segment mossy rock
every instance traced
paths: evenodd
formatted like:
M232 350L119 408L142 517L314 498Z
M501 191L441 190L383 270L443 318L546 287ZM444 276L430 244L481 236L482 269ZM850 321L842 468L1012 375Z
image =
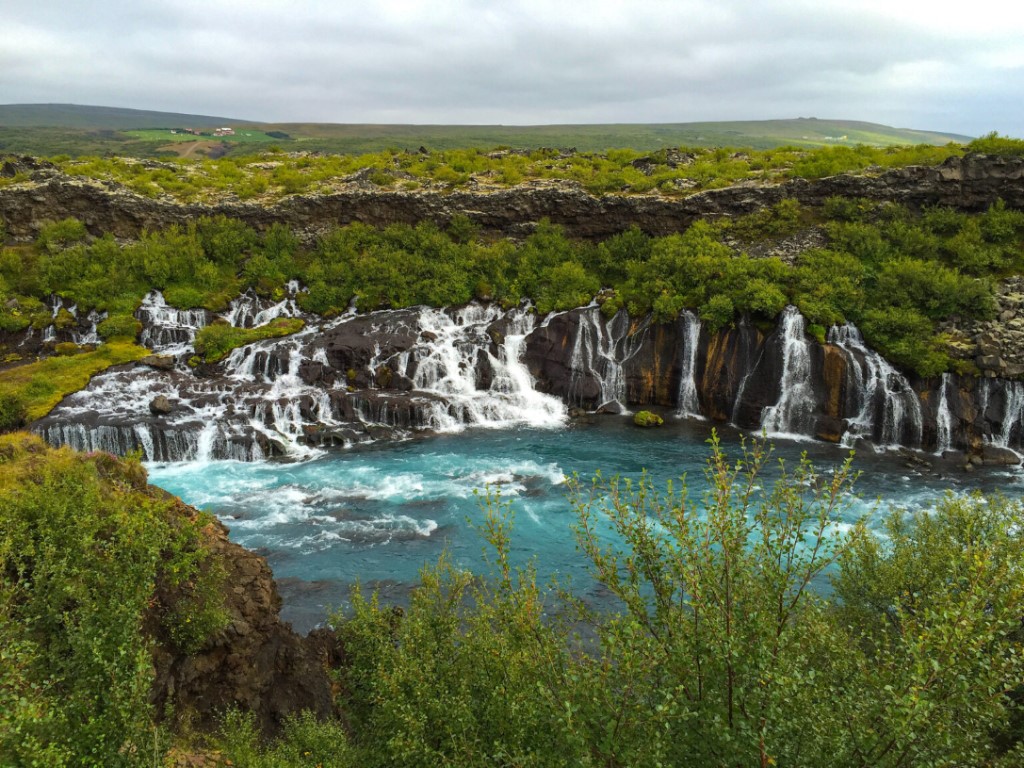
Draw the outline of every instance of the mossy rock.
M633 420L635 425L641 427L654 427L664 425L664 420L661 416L649 411L644 410L636 413Z

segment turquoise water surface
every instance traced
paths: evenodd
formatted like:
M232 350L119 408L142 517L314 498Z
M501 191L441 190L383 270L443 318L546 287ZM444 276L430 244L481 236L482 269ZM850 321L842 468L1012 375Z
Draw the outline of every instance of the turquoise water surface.
M512 553L521 564L533 558L542 578L570 579L581 594L598 593L571 529L576 517L567 499L565 478L575 473L588 480L595 471L637 478L646 469L659 485L687 474L692 498L700 498L710 428L703 423L669 420L663 428L642 431L626 417L605 416L590 419L559 429L483 429L334 451L304 463L223 461L149 466L151 482L220 517L230 529L232 539L268 558L284 599L283 617L303 632L323 621L329 609L343 605L353 582L380 588L385 601L404 602L423 565L435 562L446 548L458 565L483 571L483 541L474 527L483 517L476 491L489 486L499 488L516 510ZM961 492L977 489L1024 497L1024 484L1018 470L969 473L935 459L931 469L909 468L898 454L859 453L853 466L862 473L844 516L849 523L861 515L879 516L876 498L905 506L925 505L948 489ZM794 462L804 450L822 471L841 463L847 451L815 442L775 442L775 457ZM738 432L719 429L724 447L738 455Z

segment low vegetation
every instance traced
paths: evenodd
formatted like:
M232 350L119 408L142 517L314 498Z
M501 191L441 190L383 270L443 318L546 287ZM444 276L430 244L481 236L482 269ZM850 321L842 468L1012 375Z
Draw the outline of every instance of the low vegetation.
M964 152L962 145L917 145L901 147L841 146L806 149L793 146L759 150L695 147L647 152L625 149L602 152L578 152L553 149L519 150L452 149L429 152L387 150L358 155L287 153L281 151L198 160L167 160L157 163L121 157L56 158L59 167L69 174L104 181L117 182L144 196L168 195L183 201L212 201L227 193L264 202L299 193L328 193L351 181L361 181L377 187L411 191L426 187L448 189L464 187L472 180L476 189L505 188L526 182L553 180L574 181L593 194L654 194L681 196L752 179L773 183L791 178L816 178L848 172L937 163Z
M643 765L1018 766L1024 757L1024 651L1020 620L1024 607L1024 507L1001 498L947 497L932 509L914 513L892 511L878 536L849 516L851 465L820 473L805 461L767 475L771 451L756 442L731 458L713 438L706 470L707 492L692 500L685 489L603 479L570 482L580 547L611 602L594 612L565 585L538 585L533 569L512 567L512 509L496 495L486 495L482 534L490 544L490 573L481 578L460 569L447 556L426 569L406 611L396 611L358 588L333 624L344 651L336 687L340 719L321 721L296 712L273 741L242 711L226 711L221 735L178 734L175 753L205 751L249 768L413 766L638 766ZM209 595L214 583L201 584L201 521L172 514L173 503L145 492L145 474L136 462L45 448L36 438L16 434L0 438L0 750L5 765L161 766L168 743L146 701L152 674L145 620L156 580L189 584L193 596ZM215 603L197 598L194 613L155 612L179 627L200 625L188 643L219 626Z
M149 354L149 350L123 338L112 340L91 351L66 350L72 354L54 356L5 368L0 375L0 431L18 428L27 422L39 419L46 415L67 395L85 388L92 376L112 366L134 361Z
M166 745L150 702L153 669L151 632L156 628L168 634L182 651L192 651L227 621L219 600L219 571L208 562L201 531L208 518L184 515L175 500L147 490L145 472L136 459L119 460L107 454L78 454L68 449L50 450L38 438L18 433L0 437L0 765L57 768L156 765ZM180 595L174 606L162 604L157 584Z
M625 307L633 314L653 313L656 320L671 321L684 309L695 311L712 330L727 326L743 315L770 324L788 303L798 307L821 339L830 325L855 321L869 343L902 368L925 375L969 368L949 356L947 340L936 329L947 318L986 319L995 311L994 289L998 279L1024 270L1024 214L998 203L980 215L933 207L916 214L898 204L835 197L820 209L803 208L792 199L743 218L698 222L681 234L652 239L634 227L599 244L568 239L558 227L542 221L533 233L521 241L483 237L469 219L456 216L444 230L430 223L373 228L359 223L328 231L311 247L301 247L295 234L278 224L261 234L241 222L221 216L146 235L124 246L108 236L90 240L78 221L68 220L44 227L35 246L0 250L0 299L15 298L17 307L0 310L0 330L41 329L54 321L42 300L55 293L77 304L80 312L95 308L110 313L99 329L103 337L136 333L133 312L147 291L160 288L171 305L220 311L247 288L267 297L282 297L287 280L298 280L304 288L297 298L303 310L330 316L354 306L361 311L417 305L457 305L479 298L512 305L529 298L541 313L583 306L597 297L608 316ZM199 339L208 360L219 359L233 347L261 337L256 333L211 327ZM794 257L765 256L765 249L809 228L822 233L824 246L798 250ZM290 333L297 329L284 324L259 332Z
M216 322L203 328L197 333L194 346L198 358L207 363L214 363L224 359L234 349L263 339L276 338L296 333L304 327L304 321L298 318L278 318L264 325L252 328L236 328L225 322Z

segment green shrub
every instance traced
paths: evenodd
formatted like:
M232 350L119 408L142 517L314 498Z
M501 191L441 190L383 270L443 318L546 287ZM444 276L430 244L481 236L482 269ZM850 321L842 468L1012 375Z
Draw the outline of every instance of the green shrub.
M5 661L0 667L0 752L6 765L137 766L140 755L151 749L155 736L150 696L153 673L150 639L143 635L144 620L154 602L156 581L190 593L196 572L180 565L205 560L200 530L205 520L189 521L164 495L147 493L145 471L135 460L120 461L106 454L78 454L66 449L48 450L38 438L20 434L0 438L0 633ZM219 602L220 584L205 583L206 599Z
M708 325L709 330L714 332L724 327L734 319L735 309L732 302L726 295L716 294L700 307L699 315L702 321Z
M121 314L110 316L97 325L97 332L100 337L106 340L117 337L135 338L140 333L142 328L141 324L134 316L127 314Z
M18 429L24 425L27 413L27 407L21 396L17 393L0 391L0 432Z
M304 327L304 320L297 318L278 318L265 325L254 328L240 328L232 327L224 321L215 322L199 330L194 341L195 352L206 362L211 363L222 361L234 349L263 339L276 338L296 333Z
M976 139L966 145L969 151L987 154L1013 156L1024 156L1024 140L1002 136L994 131L984 136Z
M360 764L349 745L345 728L337 722L321 721L308 713L286 718L280 735L269 744L257 727L254 716L230 709L225 715L221 729L215 741L218 750L224 759L244 768L355 768Z
M67 218L61 221L45 224L41 228L36 241L37 246L42 250L52 253L59 251L84 240L87 236L87 230L82 222L74 218Z

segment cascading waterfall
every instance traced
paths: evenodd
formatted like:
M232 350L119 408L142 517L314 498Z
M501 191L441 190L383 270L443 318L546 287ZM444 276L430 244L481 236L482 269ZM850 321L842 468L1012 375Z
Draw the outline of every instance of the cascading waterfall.
M936 425L937 441L936 453L940 455L949 450L952 444L952 414L950 410L948 398L948 391L951 381L951 374L943 373L939 388L940 396L936 414Z
M263 340L234 350L212 377L208 368L194 373L183 361L197 331L211 319L207 311L169 308L159 292L151 292L136 314L143 323L142 340L156 352L180 356L172 370L129 367L100 374L82 391L70 396L35 428L51 442L119 453L140 449L152 461L259 460L271 455L310 457L325 445L347 445L416 430L459 431L470 425L500 428L518 425L552 427L565 423L567 409L560 399L539 392L523 360L528 340L543 323L525 306L507 312L495 305L472 304L458 309L413 308L323 319L305 315L306 329L285 338ZM921 446L922 403L905 378L867 346L853 324L831 329L828 340L847 358L844 404L851 412L843 438L844 445L863 437L883 446ZM650 340L648 321L633 322L624 311L607 322L596 305L575 312L577 332L561 363L570 369L563 383L568 401L622 411L627 400L626 369ZM790 306L780 319L776 345L759 346L782 352L778 402L761 413L762 428L775 435L813 435L817 419L811 369L811 341L805 336L805 320ZM985 381L977 387L981 413L995 426L989 442L998 446L1017 445L1024 430L1024 383ZM685 311L680 317L678 415L694 417L701 411L696 375L701 327L698 317ZM247 295L234 301L226 319L245 325L300 313L293 292L277 303ZM944 375L935 408L939 452L953 445L952 377ZM741 334L743 377L735 400L739 404L751 373L764 369L754 359L754 334ZM97 312L86 318L93 328L103 317ZM396 377L389 384L384 368Z
M701 414L697 387L695 379L696 363L701 327L700 319L692 312L684 310L681 315L683 347L681 353L681 372L677 403L676 415L680 417L695 418L704 418Z
M780 395L777 404L763 409L761 426L768 434L805 437L812 432L814 418L813 407L814 401L811 383L811 367L810 344L805 334L805 320L795 307L789 306L784 310L779 328L782 336L783 354L783 369L780 384Z
M144 326L140 337L141 344L163 354L185 354L191 351L197 331L208 323L207 310L199 309L182 310L168 305L160 291L151 291L144 298L135 315Z
M231 301L229 310L221 315L231 326L250 328L264 325L280 317L299 317L302 313L296 302L295 295L298 289L297 281L290 281L286 288L286 297L279 302L271 302L261 298L251 289L239 297Z
M1011 440L1016 434L1019 438L1021 432L1024 428L1024 383L1017 381L1006 381L1004 385L1004 407L999 434L993 434L991 440L994 445L1005 448L1011 448Z
M497 307L472 304L455 311L422 308L417 319L421 341L409 352L406 372L415 388L438 396L438 400L430 406L428 419L430 426L440 431L459 431L469 424L499 429L518 424L545 427L563 425L567 410L558 399L535 391L531 376L520 359L526 336L533 330L534 318L526 309L518 308L509 314L503 339L497 344L488 331L505 314ZM492 372L490 385L483 389L478 387L478 362L486 360ZM494 344L499 348L497 357L490 352Z
M616 410L623 413L630 413L625 405L627 397L624 365L639 352L646 337L647 319L640 328L633 329L627 312L619 311L607 324L603 321L599 307L593 306L579 312L579 326L571 357L572 381L570 385L570 401L578 401L583 378L592 377L600 384L600 395L597 410Z
M851 323L829 329L828 341L845 353L848 364L848 381L857 405L857 414L850 418L841 444L849 446L861 438L871 440L883 447L897 447L901 445L919 447L922 439L923 421L920 400L905 377L880 355L866 346L859 330Z

